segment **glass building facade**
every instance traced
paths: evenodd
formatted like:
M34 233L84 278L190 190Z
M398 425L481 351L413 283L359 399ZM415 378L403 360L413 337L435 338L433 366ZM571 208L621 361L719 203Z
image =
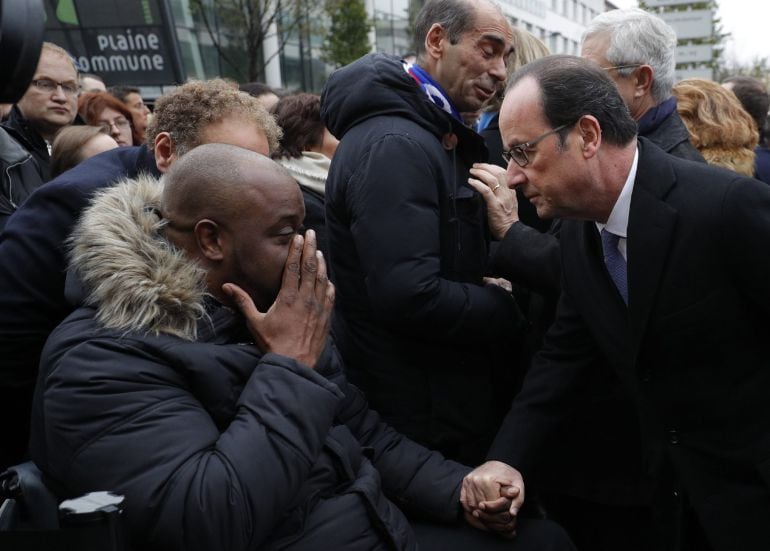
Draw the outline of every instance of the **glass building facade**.
M87 59L94 60L94 54L102 64L127 56L119 49L105 52L98 40L152 31L164 40L163 49L156 51L147 51L148 55L162 54L167 70L173 65L174 74L155 73L153 78L140 72L128 73L123 84L139 85L147 99L157 97L176 81L186 78L205 79L221 76L240 83L255 79L285 89L319 92L334 67L322 60L323 39L330 25L324 10L324 0L252 0L255 6L277 6L277 15L264 35L255 40L251 47L245 45L242 31L235 30L246 17L246 13L235 12L233 0L45 0L47 12L47 32L50 39L73 51L80 49ZM553 53L577 53L581 34L589 20L612 5L602 0L495 0L512 25L528 30L544 41ZM371 25L369 37L372 50L402 56L413 52L410 14L416 14L424 0L364 0ZM115 80L123 77L115 73L104 75Z

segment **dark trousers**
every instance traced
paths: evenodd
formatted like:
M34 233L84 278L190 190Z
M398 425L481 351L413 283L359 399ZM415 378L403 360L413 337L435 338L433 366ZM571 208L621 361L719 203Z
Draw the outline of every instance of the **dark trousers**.
M657 506L624 506L601 504L570 496L548 496L546 509L549 517L563 526L580 551L712 551L698 519L681 491L668 488L666 499L658 499Z
M652 507L622 506L600 504L571 496L561 495L548 495L543 497L549 517L561 524L573 540L579 551L661 551L660 534L655 529Z
M575 551L575 547L563 529L552 521L528 519L519 519L516 538L506 539L499 536L478 530L463 522L452 525L447 525L418 521L410 521L421 551L533 551Z

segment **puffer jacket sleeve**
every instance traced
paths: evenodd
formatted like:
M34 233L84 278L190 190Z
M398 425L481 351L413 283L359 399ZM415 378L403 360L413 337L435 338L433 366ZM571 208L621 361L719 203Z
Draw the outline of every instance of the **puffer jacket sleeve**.
M455 182L445 182L435 159L436 155L447 155L444 151L426 150L421 141L408 135L388 134L372 144L362 159L349 184L350 230L360 257L369 300L376 313L397 331L411 333L418 332L421 339L445 340L458 335L489 341L504 335L510 335L521 322L521 316L512 297L501 288L451 280L442 274L441 256L442 240L440 198ZM434 148L442 148L434 138Z
M323 374L336 384L344 395L338 409L337 418L339 422L346 424L364 448L371 450L371 459L381 476L384 491L388 498L413 515L434 520L450 522L457 520L460 512L459 496L462 479L472 469L454 461L446 459L438 452L432 451L401 434L381 420L380 415L370 409L364 394L354 385L346 381L341 358L333 346L329 346L325 352L327 364L322 369Z
M74 493L104 489L124 494L131 533L146 535L146 541L137 542L144 548L181 549L188 551L254 549L267 538L300 490L320 452L342 395L335 385L302 364L278 355L249 356L256 366L238 398L236 414L227 427L218 427L172 365L180 358L158 356L156 349L148 350L143 340L93 338L77 345L48 351L50 369L43 381L42 428L47 452L35 457L53 477ZM203 347L196 361L210 363L210 369L228 369L207 355L213 347Z

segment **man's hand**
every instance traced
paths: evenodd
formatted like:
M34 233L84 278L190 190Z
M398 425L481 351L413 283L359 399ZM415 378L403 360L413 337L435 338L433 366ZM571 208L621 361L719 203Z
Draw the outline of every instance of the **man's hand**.
M485 285L494 285L499 287L512 294L512 286L511 282L503 278L485 277L484 276L483 281Z
M509 188L506 183L506 170L496 165L485 163L475 163L470 170L471 177L467 182L482 195L487 205L489 226L494 239L500 240L504 237L510 227L519 220L517 199L515 191Z
M464 509L466 520L473 526L480 529L496 532L507 537L515 536L517 514L524 502L524 485L520 473L506 464L496 461L489 461L468 474L463 481L460 500Z
M223 284L223 291L232 298L246 319L249 330L263 351L277 353L294 359L314 368L326 344L330 326L335 294L334 286L328 279L325 261L320 251L316 250L316 238L313 230L308 230L304 239L298 235L291 244L283 275L281 287L275 301L265 314L260 312L249 295L234 283Z

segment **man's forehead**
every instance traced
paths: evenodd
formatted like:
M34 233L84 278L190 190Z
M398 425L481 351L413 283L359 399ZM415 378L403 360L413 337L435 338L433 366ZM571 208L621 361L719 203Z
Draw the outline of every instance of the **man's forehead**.
M474 18L474 23L472 27L468 32L483 40L487 40L500 43L506 47L512 47L513 32L509 23L496 6L485 1L480 3L475 7Z
M527 140L532 129L538 128L545 123L542 108L539 85L533 77L525 77L506 92L500 113L500 125L504 140L509 144Z
M77 73L70 58L60 53L46 50L42 50L38 63L37 72L46 71L46 70L69 71L74 79L77 78Z

